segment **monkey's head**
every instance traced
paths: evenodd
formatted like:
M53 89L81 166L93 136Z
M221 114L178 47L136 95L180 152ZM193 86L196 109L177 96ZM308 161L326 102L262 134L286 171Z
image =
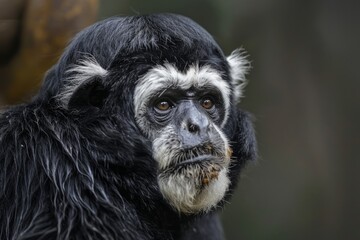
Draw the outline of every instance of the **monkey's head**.
M147 139L152 150L148 164L156 164L156 180L160 191L169 204L182 213L195 213L209 210L221 201L232 183L237 167L254 155L254 139L251 125L244 114L240 116L236 107L241 96L248 63L239 51L234 51L229 57L225 57L222 51L211 36L202 27L185 17L170 14L111 19L98 24L80 34L68 48L55 72L48 73L66 76L65 80L57 86L47 84L47 89L58 89L57 98L65 108L73 109L94 107L104 112L115 114L140 130L132 134L140 134ZM126 128L117 123L118 128Z
M134 101L136 121L142 130L150 139L152 143L153 155L158 164L158 182L162 193L169 202L180 211L188 213L209 209L222 199L229 185L227 174L232 152L229 142L222 129L225 125L230 111L230 85L222 79L221 73L208 65L201 66L198 62L188 66L185 71L181 71L173 64L167 62L163 64L155 66L142 76L135 90Z

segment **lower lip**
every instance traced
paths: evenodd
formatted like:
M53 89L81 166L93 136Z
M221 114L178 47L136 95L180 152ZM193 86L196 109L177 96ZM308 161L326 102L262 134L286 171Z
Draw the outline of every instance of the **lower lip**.
M185 160L178 164L177 163L177 167L178 167L191 164L195 164L205 162L211 161L217 159L214 156L210 155L203 155L201 156L200 156L193 158Z

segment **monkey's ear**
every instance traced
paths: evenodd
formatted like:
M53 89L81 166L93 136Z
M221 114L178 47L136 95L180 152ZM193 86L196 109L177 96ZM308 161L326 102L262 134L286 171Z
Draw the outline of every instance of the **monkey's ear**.
M230 69L230 73L232 85L234 89L234 98L235 102L239 102L241 97L243 96L243 88L245 87L246 83L245 75L246 75L250 67L250 63L247 59L246 53L241 49L236 49L227 57L227 61L229 65Z
M68 105L68 109L80 109L86 107L95 107L100 108L103 106L105 98L108 96L109 92L107 88L104 85L101 80L101 77L97 76L95 76L91 78L80 84L72 94L69 100Z

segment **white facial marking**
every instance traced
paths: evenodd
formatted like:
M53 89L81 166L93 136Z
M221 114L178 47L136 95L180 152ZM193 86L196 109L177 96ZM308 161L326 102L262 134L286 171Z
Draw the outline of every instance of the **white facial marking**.
M217 179L212 181L206 186L202 189L199 189L199 183L194 179L189 179L184 175L174 175L164 178L160 176L158 180L160 189L162 193L172 206L180 212L186 213L207 212L217 204L224 196L229 186L230 181L227 175L227 168L225 168L220 171ZM196 173L194 173L194 178L196 178Z
M223 168L220 172L217 180L215 181L210 182L209 186L206 187L197 197L194 203L193 204L192 208L197 210L201 210L205 212L209 211L212 207L216 206L216 205L224 196L229 186L230 181L227 175L227 168Z
M170 166L169 165L173 163L173 159L177 158L176 154L179 152L175 150L182 148L181 144L179 140L177 140L177 136L174 127L170 125L161 131L161 135L153 141L153 147L152 145L154 156L153 154L154 159L158 162L160 171L161 170L165 169ZM174 141L173 142L169 142L169 138L170 138Z

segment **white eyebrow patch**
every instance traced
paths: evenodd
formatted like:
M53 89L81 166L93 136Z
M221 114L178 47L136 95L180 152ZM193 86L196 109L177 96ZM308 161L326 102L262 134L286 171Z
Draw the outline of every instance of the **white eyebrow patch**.
M228 117L230 105L230 86L221 76L219 72L209 66L200 66L196 65L192 66L184 73L180 71L174 66L168 63L156 66L147 72L139 81L135 89L134 102L136 117L142 116L147 110L147 104L151 98L163 90L168 88L187 90L193 87L197 89L202 89L210 87L214 87L220 91L224 102L225 112L224 120L222 125L224 125Z

